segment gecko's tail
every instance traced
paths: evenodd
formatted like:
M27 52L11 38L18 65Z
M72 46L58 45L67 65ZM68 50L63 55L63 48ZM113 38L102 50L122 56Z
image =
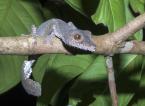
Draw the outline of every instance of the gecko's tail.
M22 80L22 84L26 92L31 95L36 96L41 96L41 86L38 82L34 81L31 79L25 79L27 80Z
M30 78L30 77L32 73L32 67L31 67L33 64L35 60L31 60L29 61L25 60L22 67L21 74L21 79L22 85L27 93L34 96L41 96L41 86L38 82L34 81L31 79Z

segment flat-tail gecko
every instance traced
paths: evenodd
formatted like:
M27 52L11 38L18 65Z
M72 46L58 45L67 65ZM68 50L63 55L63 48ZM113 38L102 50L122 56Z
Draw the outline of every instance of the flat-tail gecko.
M57 37L62 40L62 42L69 46L75 47L80 49L89 51L94 52L96 48L96 47L92 40L91 39L91 32L86 30L81 30L76 27L72 22L69 22L67 23L59 19L51 19L41 24L38 28L38 30L33 24L32 31L32 35L37 36L44 36L48 37L46 39L47 43L50 43L53 37ZM30 65L26 65L26 62L25 65L23 66L22 79L22 84L24 87L27 93L36 96L40 96L41 94L41 87L39 83L30 79L30 74L31 76L32 71L30 71L31 69L31 65L34 63L30 61L27 61L27 63ZM29 70L23 69L27 67L29 67ZM29 77L24 77L24 76L28 76Z

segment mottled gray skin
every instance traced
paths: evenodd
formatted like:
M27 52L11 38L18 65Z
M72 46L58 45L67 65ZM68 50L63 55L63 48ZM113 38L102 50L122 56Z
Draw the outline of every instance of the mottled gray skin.
M28 79L22 80L22 84L26 92L31 95L39 97L40 95L41 97L41 87L40 83L33 80L29 78Z
M26 60L23 62L21 74L21 79L22 85L27 93L34 96L41 96L41 84L40 86L39 82L33 81L35 80L30 79L30 77L32 73L32 66L35 60L26 61Z
M94 43L92 42L91 37L91 32L87 31L88 30L83 30L77 29L75 25L71 22L67 23L59 19L53 19L49 20L40 25L36 31L36 35L43 36L48 36L47 40L49 41L47 42L51 42L51 39L55 36L59 38L67 45L78 48L84 50L86 50L94 52L96 47ZM84 39L81 41L79 41L75 39L74 38L75 35L79 35Z

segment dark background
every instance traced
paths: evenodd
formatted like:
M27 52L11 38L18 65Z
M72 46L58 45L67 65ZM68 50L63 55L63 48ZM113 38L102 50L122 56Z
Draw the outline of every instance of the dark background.
M36 103L37 97L32 96L27 94L23 88L21 84L20 82L19 84L5 93L4 92L1 96L0 94L0 103L4 105L0 105L3 106L36 106Z

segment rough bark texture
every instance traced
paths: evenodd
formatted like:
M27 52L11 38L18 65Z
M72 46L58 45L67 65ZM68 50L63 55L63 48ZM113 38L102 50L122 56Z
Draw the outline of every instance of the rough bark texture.
M54 38L50 44L48 44L45 42L45 38L39 37L25 36L21 36L19 37L1 37L0 40L0 54L13 54L24 55L37 54L54 53L65 53L69 54L69 53L64 47L62 43L58 38Z
M55 53L61 53L70 54L70 53L64 46L60 39L56 38L54 38L50 44L48 44L45 42L45 38L39 37L25 36L22 36L18 37L0 37L0 54L12 54L23 55L38 54ZM97 54L108 55L112 55L116 53L121 53L138 54L145 54L145 42L143 41L131 41L125 42L118 44L113 43L115 42L111 42L111 40L107 35L97 36L93 36L93 40L96 45L96 49L95 53ZM72 47L72 49L76 49L74 48Z

